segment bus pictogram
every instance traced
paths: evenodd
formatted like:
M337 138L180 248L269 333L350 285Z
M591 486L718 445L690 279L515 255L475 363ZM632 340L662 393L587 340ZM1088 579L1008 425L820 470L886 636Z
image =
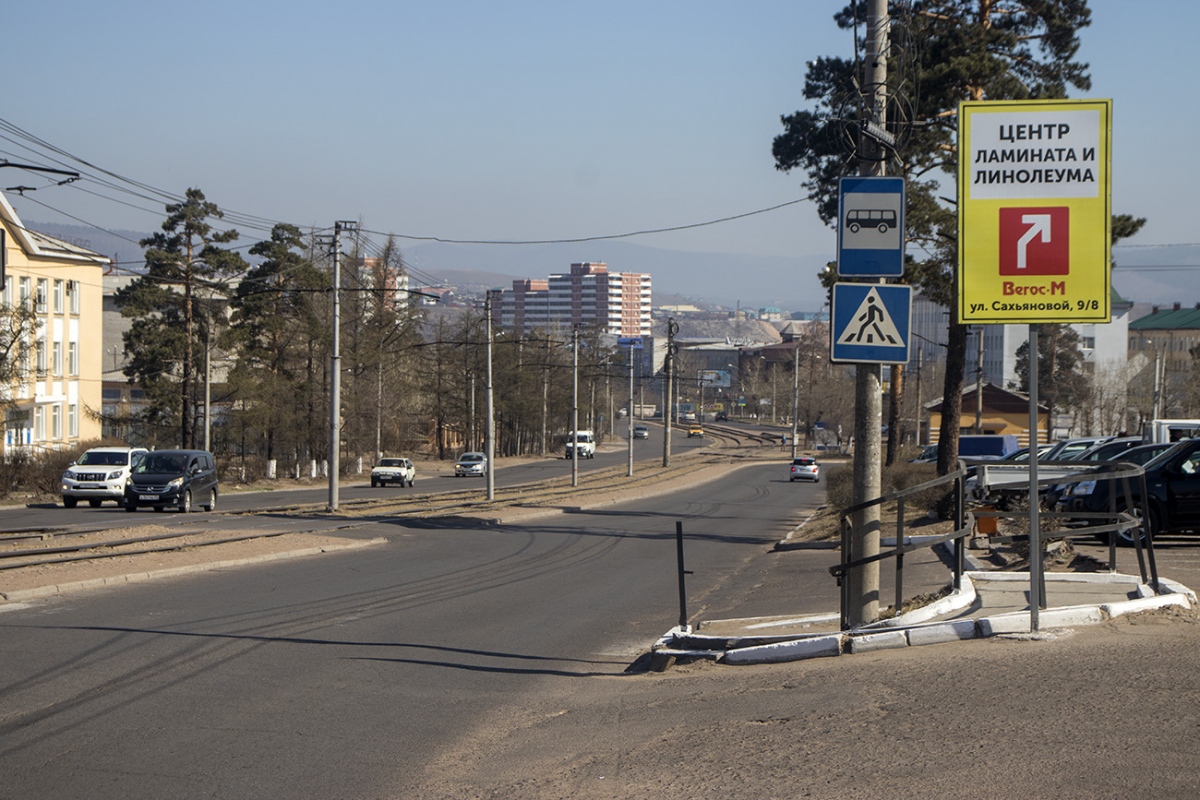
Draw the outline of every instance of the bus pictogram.
M845 224L850 232L858 233L862 227L875 228L881 233L886 233L891 229L897 227L897 215L895 210L877 209L851 209L846 213Z

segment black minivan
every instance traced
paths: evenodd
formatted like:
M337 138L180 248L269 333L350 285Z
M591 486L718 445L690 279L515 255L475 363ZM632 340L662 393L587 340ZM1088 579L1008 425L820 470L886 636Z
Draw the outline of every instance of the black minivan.
M217 502L218 486L216 467L211 453L201 450L160 450L148 452L132 470L125 489L124 504L126 511L133 512L141 506L151 506L158 512L169 506L176 507L183 513L190 512L194 501L208 511L214 510Z

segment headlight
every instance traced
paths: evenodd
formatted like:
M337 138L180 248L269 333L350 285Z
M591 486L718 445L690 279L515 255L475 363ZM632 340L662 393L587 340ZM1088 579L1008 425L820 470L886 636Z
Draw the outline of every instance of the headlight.
M114 480L119 479L122 475L122 470L115 470L108 473L107 480Z
M61 480L65 482L69 480L74 480L73 472L68 471L63 473Z
M1092 494L1096 485L1096 480L1089 480L1087 481L1082 481L1074 485L1073 489L1071 490L1070 494L1078 496L1088 495Z
M177 477L169 482L165 487L169 490L174 489L178 489L182 486L184 481L183 477Z

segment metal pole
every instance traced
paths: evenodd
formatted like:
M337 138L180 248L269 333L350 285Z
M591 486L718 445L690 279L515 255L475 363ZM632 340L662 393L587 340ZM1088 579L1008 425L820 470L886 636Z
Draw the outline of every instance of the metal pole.
M204 450L211 451L211 340L212 321L211 304L212 298L210 295L209 302L206 306L205 363L204 408Z
M634 344L631 338L629 349L629 394L628 417L628 463L627 476L631 478L634 474L634 366Z
M340 443L341 429L340 400L340 314L341 248L340 239L343 223L335 221L334 232L333 302L333 308L330 388L331 392L330 411L330 425L328 495L328 510L335 513L338 509L339 500Z
M856 369L855 444L853 467L854 487L853 502L857 505L881 496L882 369L880 364L859 364ZM873 123L882 126L885 121L888 36L887 0L869 0L864 84L870 91L870 116ZM852 628L876 621L879 614L879 562L875 561L851 570L847 576L851 601L848 616ZM853 515L853 532L848 560L858 560L878 555L880 548L880 506L873 505ZM869 175L883 175L883 160L865 159L862 173ZM859 146L876 155L878 146L864 135Z
M977 365L975 426L974 430L975 434L982 434L983 382L984 332L984 326L977 326Z
M672 383L672 376L674 364L674 354L675 348L674 337L678 330L678 325L673 318L669 318L667 324L667 349L664 367L665 374L664 379L665 388L664 393L664 401L665 405L663 414L664 424L663 450L662 467L670 467L671 445L671 428L673 412Z
M680 613L679 622L680 629L684 631L689 630L686 598L685 577L688 573L685 568L683 538L683 526L682 521L676 521L677 562L678 584Z
M573 384L572 407L572 430L571 434L572 452L572 486L577 488L579 480L578 415L578 382L579 368L578 345L578 327L573 329Z
M1042 565L1039 523L1038 460L1038 341L1039 327L1035 324L1029 324L1029 422L1030 426L1029 477L1029 545L1030 579L1030 630L1036 633L1039 629L1039 610L1044 602L1041 592L1041 575Z
M794 349L794 358L792 424L791 433L791 457L794 461L798 454L798 421L799 399L799 348L797 345ZM798 345L798 341L792 343Z
M487 501L495 500L494 464L495 450L493 371L493 336L491 298L490 292L485 299L486 333L487 342L486 351L486 412L487 416L485 432L487 465L486 470L487 486Z

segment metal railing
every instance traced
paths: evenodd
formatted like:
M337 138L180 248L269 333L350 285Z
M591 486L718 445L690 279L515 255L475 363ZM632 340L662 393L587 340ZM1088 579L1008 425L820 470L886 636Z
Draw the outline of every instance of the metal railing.
M1003 511L987 505L968 510L965 486L968 469L960 460L956 472L852 506L840 513L842 559L850 552L853 533L851 518L865 509L896 502L895 546L873 555L844 562L828 568L840 587L841 628L849 630L850 582L844 579L852 569L888 559L895 559L895 611L898 615L903 604L904 558L907 553L953 542L952 561L952 584L955 591L961 590L965 561L966 539L974 534L977 519L996 518L1028 520L1029 510ZM1067 476L1058 475L1039 480L1038 487L1077 483L1088 480L1110 482L1108 512L1060 511L1039 510L1039 519L1070 521L1082 526L1039 531L1041 544L1057 540L1106 536L1109 547L1109 569L1116 571L1118 537L1135 530L1129 538L1135 549L1142 581L1160 590L1153 545L1154 525L1143 467L1126 462L1095 464L1089 462L1078 466L1089 468ZM952 484L954 530L913 544L905 534L906 498L938 486ZM989 543L998 544L1030 540L1029 532L988 538ZM1039 608L1046 608L1045 570L1041 570L1037 601ZM1132 489L1131 480L1138 481L1138 491ZM1021 494L1016 490L1008 490L1009 497ZM1103 473L1094 470L1108 467L1115 467Z
M961 460L956 471L923 483L849 507L841 513L841 542L843 557L851 551L852 526L850 521L852 516L871 507L897 502L896 545L877 554L832 566L828 569L836 579L840 588L840 613L842 630L849 630L850 582L844 578L852 569L891 558L895 559L895 609L898 614L903 602L904 556L908 553L953 541L953 585L955 590L960 590L965 561L965 538L973 533L975 516L966 509L964 485L967 472ZM951 533L908 544L904 534L907 498L938 486L952 484L955 527Z

